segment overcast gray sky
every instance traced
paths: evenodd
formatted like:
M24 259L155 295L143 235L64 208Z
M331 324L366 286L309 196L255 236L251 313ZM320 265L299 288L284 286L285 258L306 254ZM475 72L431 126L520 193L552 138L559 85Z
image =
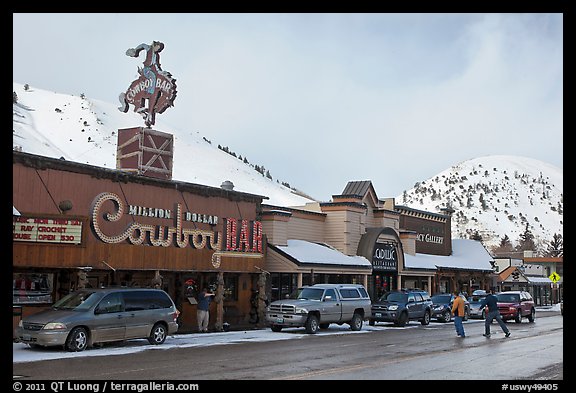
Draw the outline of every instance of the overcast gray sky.
M379 198L393 197L461 161L488 155L517 155L537 159L563 168L563 14L521 13L491 14L363 14L359 13L221 14L131 14L26 14L13 14L13 81L60 93L79 95L114 103L136 77L145 54L136 59L125 55L126 50L157 39L166 45L160 56L161 67L176 79L178 93L173 106L157 116L180 132L196 132L268 169L272 176L321 200L329 200L333 194L340 194L349 180L372 180Z

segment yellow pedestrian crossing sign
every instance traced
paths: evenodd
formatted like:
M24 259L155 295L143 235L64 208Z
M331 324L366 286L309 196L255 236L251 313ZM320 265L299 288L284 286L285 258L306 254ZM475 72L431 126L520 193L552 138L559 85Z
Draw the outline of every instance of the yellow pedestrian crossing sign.
M560 279L561 277L555 272L554 272L549 276L550 279L553 283L557 283Z

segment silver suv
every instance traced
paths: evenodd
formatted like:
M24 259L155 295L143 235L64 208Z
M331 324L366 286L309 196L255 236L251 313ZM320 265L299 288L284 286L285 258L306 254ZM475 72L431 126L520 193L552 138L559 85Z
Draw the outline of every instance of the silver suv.
M16 340L35 346L62 346L69 351L83 351L86 347L99 343L146 338L152 344L162 344L168 335L174 334L178 328L176 320L179 313L172 300L167 293L159 289L119 288L106 288L104 289L81 289L66 296L53 304L50 310L45 310L22 319L15 331Z

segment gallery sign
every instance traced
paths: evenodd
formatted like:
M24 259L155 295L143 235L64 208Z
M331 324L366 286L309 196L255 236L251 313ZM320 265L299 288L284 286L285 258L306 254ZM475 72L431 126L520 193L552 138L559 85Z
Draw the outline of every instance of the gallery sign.
M51 218L36 218L21 216L13 217L13 241L37 242L44 243L71 244L80 244L82 239L82 221L75 219Z

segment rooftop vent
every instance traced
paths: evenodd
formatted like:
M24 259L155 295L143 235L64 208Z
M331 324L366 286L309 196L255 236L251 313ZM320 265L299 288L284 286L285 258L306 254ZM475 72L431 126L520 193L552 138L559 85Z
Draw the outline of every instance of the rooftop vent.
M234 188L234 184L230 181L226 180L221 184L221 188L225 190L232 191Z

